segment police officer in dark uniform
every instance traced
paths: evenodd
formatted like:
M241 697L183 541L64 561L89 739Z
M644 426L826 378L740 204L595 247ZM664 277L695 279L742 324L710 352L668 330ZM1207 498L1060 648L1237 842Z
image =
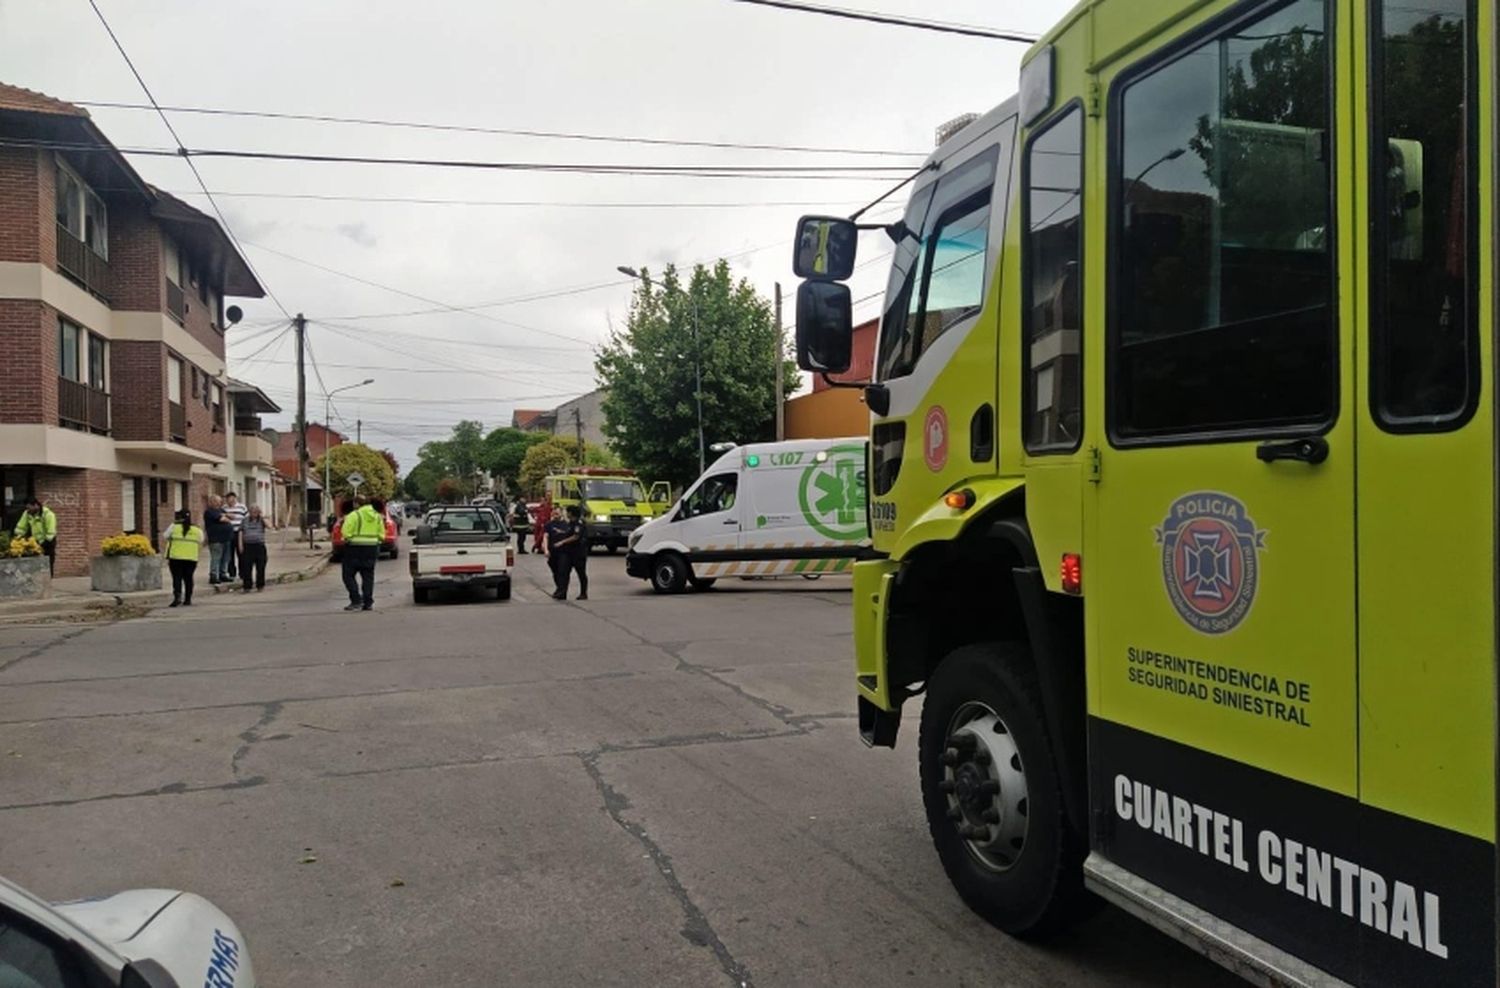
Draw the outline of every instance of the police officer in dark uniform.
M586 569L588 549L580 508L574 505L568 507L566 520L556 517L548 522L546 529L549 562L552 567L556 586L553 598L565 601L572 571L578 572L580 590L577 600L586 600L588 585Z

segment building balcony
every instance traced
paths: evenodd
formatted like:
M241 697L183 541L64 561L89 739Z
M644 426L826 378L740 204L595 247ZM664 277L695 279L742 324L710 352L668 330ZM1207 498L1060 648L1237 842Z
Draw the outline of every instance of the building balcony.
M169 437L173 442L186 443L187 425L185 406L181 403L169 402Z
M274 451L272 445L256 432L237 432L233 437L233 459L240 463L252 463L270 468L274 465Z
M108 300L109 267L107 262L61 224L56 227L57 263L59 270L79 283L92 294L102 300Z
M184 322L185 314L185 295L182 288L170 280L166 280L165 284L166 288L167 312L180 323Z
M107 436L110 431L110 397L107 392L63 377L58 377L58 416L60 425Z

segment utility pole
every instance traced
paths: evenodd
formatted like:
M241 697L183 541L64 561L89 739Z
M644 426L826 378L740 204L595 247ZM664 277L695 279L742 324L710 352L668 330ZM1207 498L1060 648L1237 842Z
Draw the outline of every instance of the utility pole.
M299 312L294 320L297 360L297 401L299 429L298 452L298 473L302 494L299 524L306 530L309 547L313 547L313 531L309 521L310 493L308 489L308 455L305 365L305 345L306 321L304 315Z
M775 372L775 439L779 442L785 439L784 410L784 345L782 315L782 289L780 283L776 282L774 288L775 350L774 356Z
M576 436L579 464L580 467L585 466L584 443L582 432L582 427L581 414L578 408L574 407L573 412L575 423Z
M356 423L356 444L362 444L362 419L357 418Z

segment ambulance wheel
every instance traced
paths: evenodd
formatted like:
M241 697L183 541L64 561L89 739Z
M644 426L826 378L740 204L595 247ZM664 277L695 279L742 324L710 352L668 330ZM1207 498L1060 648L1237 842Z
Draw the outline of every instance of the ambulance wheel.
M712 588L717 582L717 578L705 577L691 577L689 581L693 589L699 591L706 591Z
M651 581L654 590L659 593L672 594L683 592L688 580L688 568L686 563L678 554L667 552L658 555L652 560Z
M1083 845L1066 822L1051 743L1042 720L1040 697L1027 648L1011 642L960 647L945 658L929 680L920 724L919 763L922 793L932 839L948 877L965 903L988 922L1017 937L1043 937L1077 919L1087 901L1082 882Z

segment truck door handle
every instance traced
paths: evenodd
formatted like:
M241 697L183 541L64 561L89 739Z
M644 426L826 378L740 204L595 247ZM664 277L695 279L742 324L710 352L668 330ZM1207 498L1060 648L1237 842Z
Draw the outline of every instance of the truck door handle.
M1330 448L1326 439L1321 436L1310 436L1291 440L1261 443L1257 448L1256 455L1259 460L1270 463L1280 460L1296 460L1312 465L1320 464L1328 458Z

